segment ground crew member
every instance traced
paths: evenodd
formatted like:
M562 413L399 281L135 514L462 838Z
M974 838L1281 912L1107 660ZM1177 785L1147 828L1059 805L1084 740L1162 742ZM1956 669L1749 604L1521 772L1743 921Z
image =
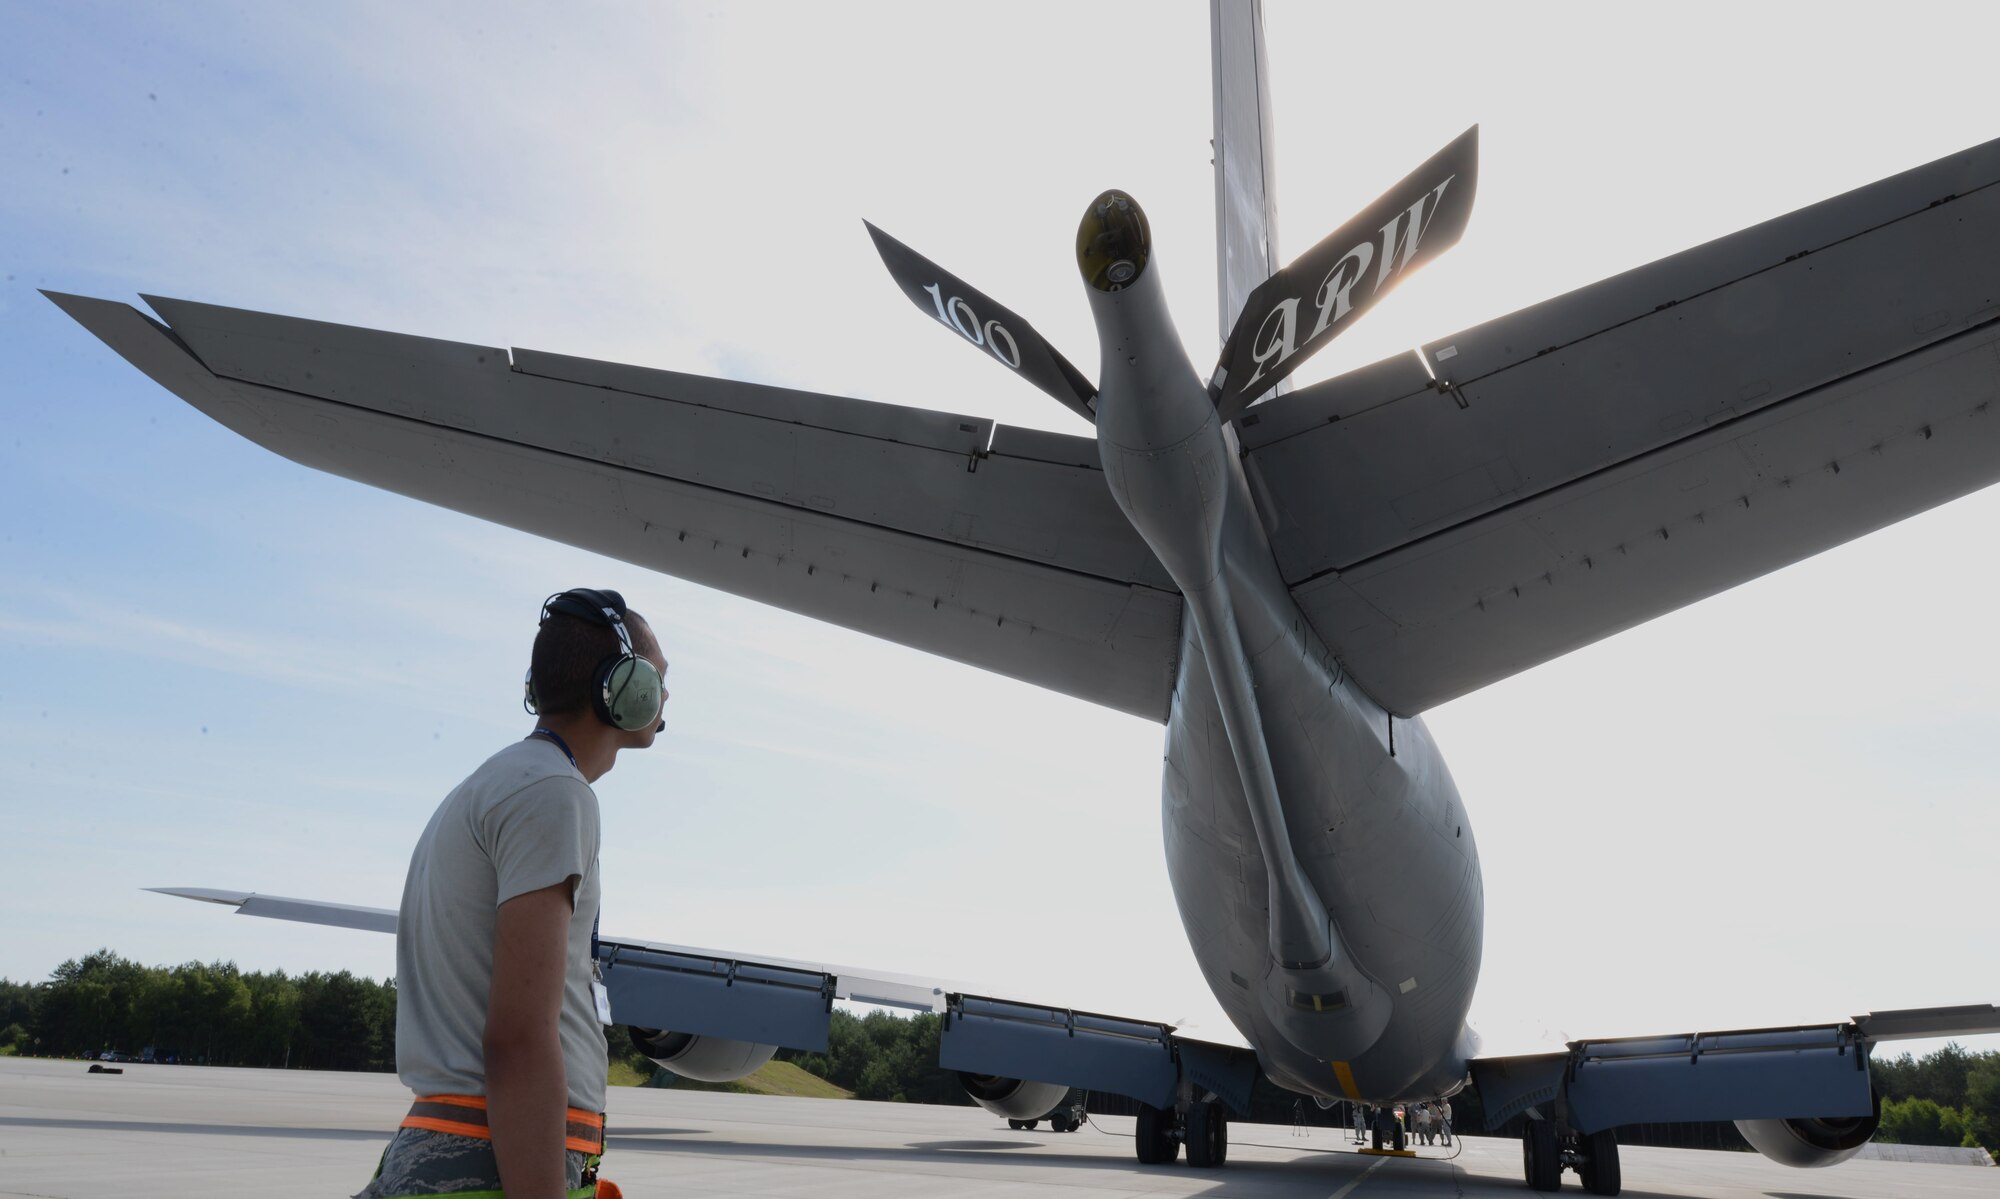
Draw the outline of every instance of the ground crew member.
M649 747L660 730L666 662L649 625L614 592L579 588L546 600L532 652L525 705L538 719L528 736L493 755L445 798L417 843L406 880L397 936L397 1063L399 1076L418 1096L360 1199L442 1194L534 1199L584 1199L597 1194L608 1055L601 1023L609 1023L593 956L598 906L599 808L590 785L611 769L620 749Z

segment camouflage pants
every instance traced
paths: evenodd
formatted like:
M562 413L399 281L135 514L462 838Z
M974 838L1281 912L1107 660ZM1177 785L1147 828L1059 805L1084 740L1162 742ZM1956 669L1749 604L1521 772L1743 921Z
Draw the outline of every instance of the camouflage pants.
M491 1141L421 1129L400 1128L383 1154L376 1176L353 1199L399 1199L406 1196L440 1195L502 1199L497 1161ZM594 1183L585 1183L586 1174L594 1176L597 1156L566 1149L565 1187L571 1199L588 1199L596 1193Z

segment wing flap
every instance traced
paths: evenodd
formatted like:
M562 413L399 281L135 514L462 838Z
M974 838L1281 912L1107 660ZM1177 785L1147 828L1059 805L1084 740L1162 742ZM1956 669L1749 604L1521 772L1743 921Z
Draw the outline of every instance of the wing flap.
M957 993L948 996L938 1062L943 1069L1056 1084L1124 1095L1159 1108L1172 1107L1184 1077L1202 1091L1213 1092L1241 1115L1249 1111L1251 1090L1261 1071L1255 1052L1245 1047L1198 1040L1179 1035L1172 1025Z
M1862 1117L1874 1110L1865 1053L1850 1024L1781 1029L1574 1042L1566 1053L1475 1059L1469 1064L1492 1127L1532 1107L1560 1103L1570 1125L1582 1133L1640 1123L1657 1122Z
M940 1041L939 1064L943 1069L1075 1086L1125 1094L1156 1107L1172 1106L1179 1078L1170 1026L957 994L951 999Z
M1113 503L1098 471L1051 433L1032 439L1033 453L990 455L991 424L849 400L701 379L685 400L510 368L504 351L164 300L156 304L186 328L167 329L123 304L52 295L70 314L169 389L240 434L298 462L1156 720L1166 716L1179 616L1178 597ZM691 377L618 368L602 374L629 387L676 390ZM581 375L582 368L529 355L531 366ZM804 413L814 399L830 401L811 424Z
M613 1020L639 1028L669 1030L823 1053L827 1045L831 1005L837 989L836 978L824 972L687 953L641 949L607 944L601 966Z
M2000 1031L2000 1008L1982 1004L1874 1013L1843 1024L1575 1041L1563 1052L1474 1059L1470 1064L1491 1128L1532 1107L1562 1103L1571 1124L1580 1132L1650 1122L1866 1117L1875 1108L1867 1066L1870 1042L1906 1038L1972 1035Z

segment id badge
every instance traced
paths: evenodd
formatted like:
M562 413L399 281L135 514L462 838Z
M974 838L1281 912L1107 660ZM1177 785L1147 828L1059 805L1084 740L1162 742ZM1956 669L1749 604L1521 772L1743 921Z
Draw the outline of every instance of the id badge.
M590 985L598 1018L603 1025L610 1026L614 1023L611 1011L608 989L601 980L593 979Z

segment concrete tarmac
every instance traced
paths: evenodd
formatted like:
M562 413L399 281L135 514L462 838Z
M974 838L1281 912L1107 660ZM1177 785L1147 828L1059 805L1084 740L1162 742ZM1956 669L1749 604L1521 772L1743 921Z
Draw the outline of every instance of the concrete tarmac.
M860 1199L1057 1195L1077 1199L1135 1195L1339 1199L1415 1199L1524 1195L1518 1142L1464 1137L1457 1150L1423 1149L1417 1160L1359 1157L1334 1129L1300 1137L1284 1126L1233 1125L1228 1165L1219 1170L1140 1166L1133 1157L1130 1119L1105 1117L1077 1132L1015 1131L981 1109L612 1088L606 1173L630 1196L771 1196ZM166 1199L344 1196L362 1187L410 1097L393 1076L127 1064L122 1075L91 1075L83 1062L0 1059L0 1195ZM1626 1196L1719 1199L1913 1199L2000 1196L2000 1169L1858 1160L1825 1170L1793 1170L1747 1154L1625 1147L1622 1157ZM1574 1175L1565 1175L1564 1193L1581 1194Z

